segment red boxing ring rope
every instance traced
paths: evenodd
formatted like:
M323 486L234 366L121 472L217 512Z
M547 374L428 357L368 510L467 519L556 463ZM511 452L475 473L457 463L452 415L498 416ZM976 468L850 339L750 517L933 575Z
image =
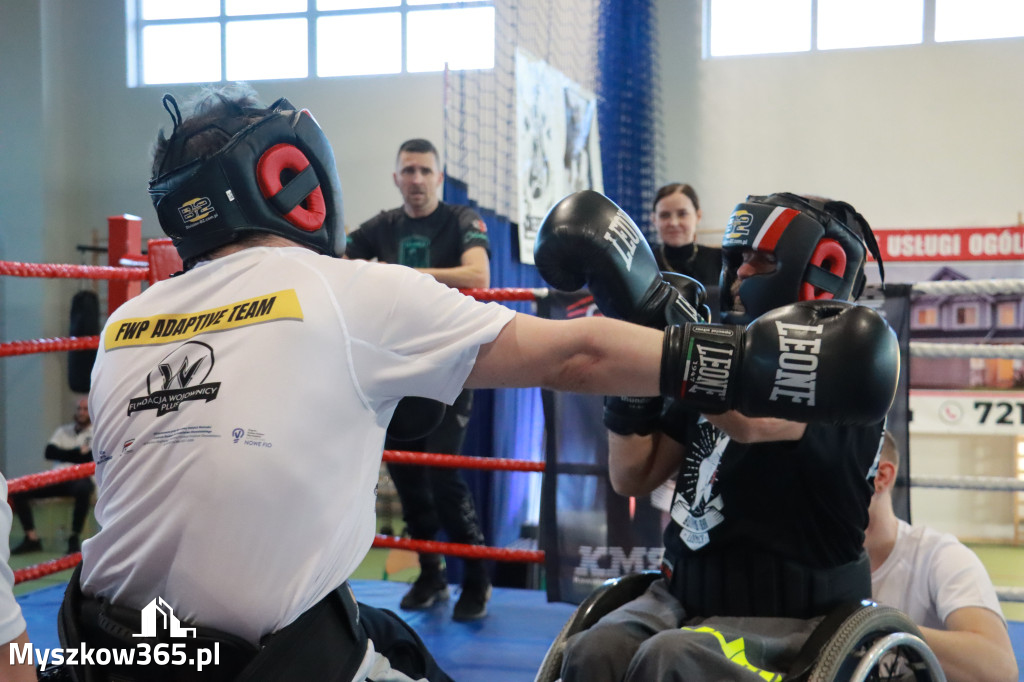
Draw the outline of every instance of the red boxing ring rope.
M419 540L376 534L372 546L376 548L386 548L442 554L467 558L530 563L544 563L544 552L535 550L515 550L484 546ZM484 470L545 472L545 463L519 460L386 450L382 453L384 462L449 467L461 467ZM90 462L13 478L8 483L8 493L13 494L90 476L95 473L95 462ZM81 562L81 552L14 571L15 584L36 579L72 568Z
M41 339L0 343L0 357L31 354L36 353L76 350L88 350L98 348L99 336L91 336L87 337L62 337L47 339Z
M149 279L148 268L131 268L108 266L91 266L64 264L40 264L5 261L0 261L0 275L23 277L70 278L82 279L143 281Z
M14 583L17 584L24 582L38 579L65 570L73 568L81 562L82 556L80 552L72 554L14 571Z
M377 534L374 539L373 547L402 549L420 552L451 555L474 559L489 559L503 561L533 563L544 563L544 551L534 550L517 550L497 548L478 545L470 545L433 541L416 540Z

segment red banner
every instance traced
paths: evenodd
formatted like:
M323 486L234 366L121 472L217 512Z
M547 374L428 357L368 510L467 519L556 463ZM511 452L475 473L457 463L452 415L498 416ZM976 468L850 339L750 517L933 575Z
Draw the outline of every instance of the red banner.
M1016 260L1024 258L1024 225L1002 227L938 228L931 229L891 230L884 229L874 230L884 262L965 261L989 261Z

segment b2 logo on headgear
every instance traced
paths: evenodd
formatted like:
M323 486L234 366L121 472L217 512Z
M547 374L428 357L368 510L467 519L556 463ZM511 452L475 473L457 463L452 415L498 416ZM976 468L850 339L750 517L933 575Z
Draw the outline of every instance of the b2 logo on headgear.
M743 237L747 235L749 229L753 222L753 216L749 211L743 210L736 210L730 217L725 239L734 239Z
M217 217L217 214L211 200L207 197L199 197L186 202L178 208L179 214L187 227L191 227L200 224Z

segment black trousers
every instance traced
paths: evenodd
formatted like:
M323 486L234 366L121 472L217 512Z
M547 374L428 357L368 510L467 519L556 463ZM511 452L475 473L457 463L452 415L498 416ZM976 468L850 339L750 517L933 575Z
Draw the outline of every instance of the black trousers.
M460 471L454 468L396 464L388 463L387 467L401 502L403 518L411 538L419 540L433 540L442 529L452 543L484 545L484 537L471 493ZM385 449L447 454L460 454L472 409L472 390L464 390L453 405L447 409L441 422L435 430L423 438L409 441L386 440ZM467 560L463 561L465 566L464 582L487 581L483 560ZM438 571L440 566L439 555L422 553L419 558L423 571Z
M33 512L28 500L58 497L74 497L74 503L72 521L72 533L81 534L89 511L89 507L95 486L91 478L84 478L55 484L48 486L10 495L11 505L26 532L35 529Z
M375 651L386 657L392 669L403 672L412 679L425 679L431 682L451 682L414 630L392 612L357 602L345 583L280 631L264 638L259 647L223 632L193 624L195 636L168 641L165 633L149 646L160 644L185 647L185 658L195 660L200 649L219 651L218 663L199 672L189 667L151 664L144 666L64 666L65 678L77 682L292 682L296 680L316 680L324 682L350 682L365 655L367 638L373 641ZM70 579L58 617L58 632L62 647L73 650L84 643L91 647L132 648L143 642L134 635L141 632L142 613L85 596L80 592L80 565Z

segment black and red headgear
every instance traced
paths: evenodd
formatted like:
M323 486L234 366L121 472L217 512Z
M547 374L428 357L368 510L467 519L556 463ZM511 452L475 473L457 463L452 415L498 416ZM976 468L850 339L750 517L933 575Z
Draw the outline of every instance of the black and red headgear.
M766 196L750 196L733 210L723 241L723 266L720 285L720 298L723 323L747 324L761 315L780 306L800 301L829 299L851 301L860 296L865 283L864 264L869 250L878 263L884 282L884 274L878 248L868 222L846 202L811 199L788 193L779 193ZM773 272L746 278L736 287L738 270L748 249L772 253L776 259L776 268Z
M307 110L298 111L285 99L279 99L259 118L223 119L199 131L182 134L180 113L171 95L164 96L164 104L175 123L160 170L148 186L162 229L171 239L183 261L238 240L244 233L265 231L310 247L318 253L341 256L345 246L341 193L333 151L322 130ZM217 152L204 158L189 158L185 151L188 140L215 127L231 138Z

